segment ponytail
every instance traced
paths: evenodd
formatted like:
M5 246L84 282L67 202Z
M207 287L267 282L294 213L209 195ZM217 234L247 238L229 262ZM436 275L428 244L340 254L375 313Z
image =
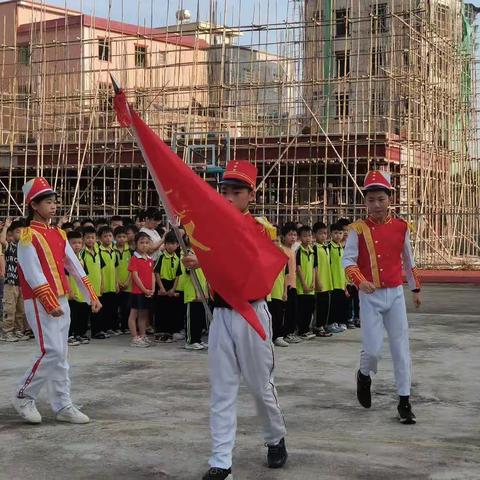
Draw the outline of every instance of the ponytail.
M34 211L30 204L29 204L27 208L27 215L25 219L25 226L30 226L30 222L33 220L34 216Z

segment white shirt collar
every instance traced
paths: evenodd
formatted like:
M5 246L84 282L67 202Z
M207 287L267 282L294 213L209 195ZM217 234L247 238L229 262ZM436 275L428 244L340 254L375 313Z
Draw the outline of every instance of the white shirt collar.
M134 255L135 257L145 259L145 257L144 257L141 255L136 251L135 250ZM148 255L147 254L146 259L150 260L153 257L151 257Z

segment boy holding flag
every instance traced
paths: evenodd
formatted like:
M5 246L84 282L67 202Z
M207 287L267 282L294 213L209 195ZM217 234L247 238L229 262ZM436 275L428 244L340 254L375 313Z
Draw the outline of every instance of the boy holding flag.
M255 398L258 412L263 418L264 436L268 451L267 459L269 468L280 468L286 463L287 455L284 438L286 432L284 420L273 381L274 357L271 335L271 317L264 298L252 299L251 303L268 337L264 341L227 302L215 292L213 320L210 328L209 341L209 367L211 387L211 428L213 451L209 463L211 467L202 480L223 480L231 478L232 454L235 440L236 424L236 411L235 407L241 375L243 376ZM221 185L221 194L245 215L249 215L249 204L254 200L257 171L255 166L245 161L233 161L228 164ZM267 236L276 229L272 226L263 222L258 224L258 229ZM188 268L199 267L195 256L186 256L183 261Z
M125 95L116 82L112 79L116 94L114 102L118 120L122 126L129 127L137 142L154 181L169 221L173 224L177 215L191 242L195 255L186 255L183 260L186 267L192 269L201 267L215 295L215 310L209 338L209 366L212 389L211 402L211 426L213 442L213 454L210 460L210 468L203 480L223 480L231 478L232 452L235 438L236 422L235 406L241 375L245 378L256 398L258 409L264 420L265 439L268 446L268 465L277 469L285 464L287 457L284 441L285 429L273 382L273 348L271 340L270 316L265 300L275 280L288 259L263 232L271 230L272 226L268 222L258 223L248 213L249 204L255 199L256 167L247 162L231 161L227 167L222 188L223 198L192 170L148 127L128 104ZM188 252L179 232L176 233L183 251ZM192 272L194 282L198 281L197 276ZM214 234L222 228L222 235Z

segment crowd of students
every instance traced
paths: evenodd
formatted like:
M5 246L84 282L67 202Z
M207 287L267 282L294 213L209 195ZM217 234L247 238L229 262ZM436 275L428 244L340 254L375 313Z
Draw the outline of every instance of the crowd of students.
M102 305L100 312L93 314L74 279L70 278L69 302L71 313L71 323L68 342L71 347L87 344L92 340L104 340L112 336L131 334L131 347L149 347L154 343L184 342L187 350L203 350L208 347L205 336L208 329L207 318L202 297L209 300L212 296L202 269L195 269L199 283L194 282L190 271L181 262L182 253L174 230L167 231L163 224L160 209L150 208L131 219L113 215L110 219L85 219L71 222L61 219L57 224L65 233L70 245L80 261ZM273 339L276 346L284 347L318 337L329 337L360 326L358 294L356 287L348 282L342 264L343 249L348 233L348 220L342 219L328 227L320 221L311 226L288 222L278 229L278 246L289 256L289 261L278 277L267 300L272 319ZM23 219L7 220L3 223L1 232L0 277L3 281L3 318L0 340L8 342L27 340L34 337L26 322L17 271L17 247L24 224ZM179 230L188 248L188 238L180 226Z
M360 326L359 313L358 291L353 284L349 284L342 266L343 249L348 233L348 226L350 222L346 219L342 219L328 227L319 221L312 226L292 223L287 223L281 228L279 245L289 257L289 262L276 280L268 303L272 317L273 337L275 345L284 347L317 337L328 337Z

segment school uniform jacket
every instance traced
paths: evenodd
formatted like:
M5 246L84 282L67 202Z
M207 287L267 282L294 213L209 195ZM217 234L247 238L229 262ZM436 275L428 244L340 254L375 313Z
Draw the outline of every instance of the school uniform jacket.
M374 284L376 288L394 288L403 284L402 267L403 266L410 289L414 291L420 291L420 284L411 246L408 224L404 220L388 216L383 224L377 223L370 217L353 223L346 243L343 261L343 265L347 274L357 287L364 281L368 281Z
M74 277L84 297L89 302L98 299L81 264L67 241L65 232L58 228L31 220L30 226L22 229L21 237L18 246L18 265L20 286L24 300L38 299L48 313L60 306L58 298L65 295L69 292L69 284L65 270Z

